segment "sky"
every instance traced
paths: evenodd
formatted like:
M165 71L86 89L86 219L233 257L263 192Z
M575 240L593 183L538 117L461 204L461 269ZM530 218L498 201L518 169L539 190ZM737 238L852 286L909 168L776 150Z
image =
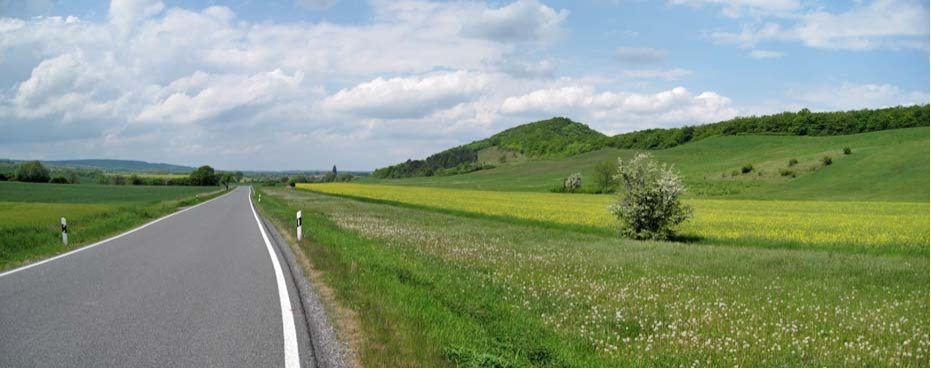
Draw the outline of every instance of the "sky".
M830 111L929 103L929 5L927 1L884 0L838 1L760 0L427 1L261 0L218 1L128 0L98 1L0 0L0 158L49 160L91 158L127 159L242 170L339 169L370 170L480 139L512 126L564 115L607 134L714 122L735 117L801 110Z

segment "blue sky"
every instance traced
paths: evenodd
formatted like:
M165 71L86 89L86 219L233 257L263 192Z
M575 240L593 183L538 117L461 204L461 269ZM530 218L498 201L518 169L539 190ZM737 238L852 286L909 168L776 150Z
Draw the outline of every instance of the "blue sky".
M508 127L554 116L566 116L609 134L649 128L705 123L741 116L810 109L824 111L929 103L929 11L927 2L891 0L841 2L781 0L556 1L534 0L476 2L302 0L256 1L26 1L0 0L0 157L20 159L121 158L195 165L204 163L227 169L304 169L337 167L366 170L425 155L487 136Z

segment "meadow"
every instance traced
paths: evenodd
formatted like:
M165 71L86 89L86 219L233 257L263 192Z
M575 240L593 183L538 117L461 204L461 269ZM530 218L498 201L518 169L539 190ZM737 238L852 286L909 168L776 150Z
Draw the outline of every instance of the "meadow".
M404 187L395 193L433 201L428 207L399 206L286 188L257 188L265 196L257 207L286 234L292 233L294 212L303 209L305 238L297 245L310 261L316 281L334 293L337 303L355 312L360 337L353 340L362 366L566 366L570 367L681 366L881 366L926 367L929 359L929 263L926 246L924 255L873 255L816 250L743 247L718 247L700 243L636 242L605 234L517 221L512 217L479 217L441 209L474 205L527 206L525 215L575 210L563 202L543 211L533 206L552 205L550 194L447 193ZM888 226L908 208L845 204L848 208L821 208L818 216L854 209ZM394 187L347 185L311 187L315 191L353 191L356 195L385 193ZM778 206L769 219L815 211L825 204L790 204ZM734 212L747 205L739 202L722 205ZM928 236L926 229L908 234L914 239Z
M179 207L192 205L220 194L217 187L167 186L115 186L25 183L17 182L0 182L0 270L9 269L73 249L118 233L174 211ZM62 245L60 230L60 217L68 219L69 245Z
M694 218L681 226L678 231L682 238L705 243L726 243L744 245L822 249L827 250L920 255L928 255L929 233L928 203L889 202L740 200L690 199L685 202L694 208ZM614 199L614 195L597 195L484 191L437 188L346 183L327 184L298 184L299 188L323 193L402 204L449 211L508 218L593 229L610 235L618 223L606 209Z

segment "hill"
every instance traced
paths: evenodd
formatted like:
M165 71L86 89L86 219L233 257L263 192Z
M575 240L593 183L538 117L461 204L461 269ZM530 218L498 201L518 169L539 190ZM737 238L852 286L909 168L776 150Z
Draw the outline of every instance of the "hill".
M424 160L409 160L403 163L375 170L371 175L381 178L396 178L420 176L447 175L466 173L481 169L487 169L497 163L517 160L521 161L527 158L549 158L569 156L594 150L605 146L608 137L601 133L590 128L586 125L561 117L556 117L551 119L525 124L505 130L488 138L446 150L428 157Z
M666 149L714 137L746 135L809 136L836 136L903 128L929 126L929 105L832 112L811 113L808 109L765 116L740 117L716 123L667 129L651 129L621 134L611 137L606 136L581 123L559 117L531 123L508 129L486 139L477 141L432 155L424 160L413 160L376 170L372 175L378 178L402 178L406 177L456 175L523 161L565 157L607 148L651 150Z
M657 159L674 165L683 176L691 197L704 198L736 198L802 200L902 201L929 201L929 127L889 130L851 135L818 137L750 135L714 137L667 149L650 151ZM507 191L546 191L558 185L566 175L579 171L583 176L583 186L592 178L592 169L599 162L627 158L642 150L604 148L570 157L533 160L460 175L387 179L368 178L368 182L391 184ZM754 170L746 174L740 173L741 166L752 163ZM831 156L834 163L825 167L819 160L825 156ZM796 175L780 175L780 169L791 170ZM843 147L851 147L851 155L843 155ZM789 159L796 159L799 163L789 168Z

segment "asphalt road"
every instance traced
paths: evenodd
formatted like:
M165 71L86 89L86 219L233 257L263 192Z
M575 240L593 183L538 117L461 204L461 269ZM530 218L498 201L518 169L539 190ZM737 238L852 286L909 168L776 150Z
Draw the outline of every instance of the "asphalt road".
M300 303L286 264L273 240L268 244L261 231L249 199L249 188L243 187L223 196L163 219L117 238L47 262L0 276L0 367L257 367L312 366L314 362ZM270 251L279 262L274 264Z

